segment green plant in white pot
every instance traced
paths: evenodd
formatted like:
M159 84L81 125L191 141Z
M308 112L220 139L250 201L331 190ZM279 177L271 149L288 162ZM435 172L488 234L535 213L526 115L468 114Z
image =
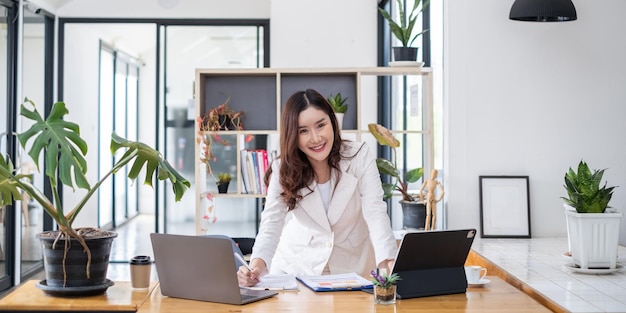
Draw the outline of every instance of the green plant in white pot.
M34 123L29 129L16 135L20 143L39 169L43 168L52 190L52 199L49 198L14 167L10 159L0 155L0 206L7 206L27 196L40 204L46 213L52 217L60 230L43 232L37 235L44 247L44 268L46 272L46 279L37 286L54 296L81 296L102 293L112 284L106 277L111 243L118 233L91 227L73 228L73 223L85 205L106 179L127 165L132 164L127 176L135 181L143 170L145 177L142 183L152 186L155 175L159 180L170 181L175 197L178 202L191 184L169 164L158 151L141 142L129 141L112 133L110 147L112 153L125 152L117 160L110 170L93 185L88 182L86 157L88 150L87 142L80 137L79 125L64 119L69 112L64 102L58 102L54 104L47 119L43 118L32 101L26 99L19 114ZM71 209L63 208L59 190L63 186L82 189L86 192L82 199ZM39 160L43 160L43 164L39 164Z
M619 234L619 228L622 214L609 207L610 202L615 186L607 187L607 183L602 181L605 170L591 170L585 161L580 161L575 172L571 167L564 176L565 183L564 187L568 196L563 197L567 222L569 252L576 267L587 270L591 268L612 270L616 268L616 264Z
M339 128L342 129L344 115L348 108L348 104L346 102L348 98L347 97L343 97L340 92L334 95L331 94L327 99L331 106L334 112L337 119Z
M429 4L429 0L422 1L418 0L413 1L413 5L408 14L405 10L406 5L404 0L396 0L398 11L398 20L394 20L389 12L381 8L378 8L384 19L387 20L389 26L392 34L400 41L401 45L393 47L394 61L416 61L418 49L412 46L416 39L429 30L425 28L417 33L415 27L419 16L422 12Z

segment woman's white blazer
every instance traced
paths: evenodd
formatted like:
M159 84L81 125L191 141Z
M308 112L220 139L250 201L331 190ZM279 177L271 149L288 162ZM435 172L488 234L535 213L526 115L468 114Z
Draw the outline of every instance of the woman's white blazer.
M326 213L315 182L300 191L303 197L294 210L288 213L288 207L280 197L282 190L278 178L279 169L278 162L274 162L265 207L261 216L261 222L251 258L260 258L265 261L271 273L291 273L295 275L310 276L321 275L327 266L331 274L354 272L366 277L381 262L387 259L395 259L397 248L383 196L380 175L377 168L374 155L366 143L347 142L341 153L344 158L340 163L341 177L337 181L337 172L331 174L331 194L328 213Z

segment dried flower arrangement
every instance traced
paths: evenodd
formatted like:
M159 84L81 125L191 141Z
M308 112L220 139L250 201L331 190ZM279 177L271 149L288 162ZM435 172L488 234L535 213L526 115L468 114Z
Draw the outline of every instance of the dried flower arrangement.
M216 107L210 109L208 113L197 118L197 122L199 126L196 143L201 145L201 154L200 159L207 167L207 171L216 182L220 180L214 175L210 162L214 162L217 160L212 151L212 146L215 141L225 146L230 146L229 142L218 135L217 131L238 130L243 130L243 124L241 118L245 113L242 111L234 111L229 105L230 95L224 102ZM247 135L246 142L252 139L251 135Z

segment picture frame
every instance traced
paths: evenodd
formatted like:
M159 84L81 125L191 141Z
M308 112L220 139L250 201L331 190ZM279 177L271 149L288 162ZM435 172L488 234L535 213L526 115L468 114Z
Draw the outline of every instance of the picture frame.
M480 206L480 218L481 238L531 238L529 182L529 176L493 176L484 175L479 176Z

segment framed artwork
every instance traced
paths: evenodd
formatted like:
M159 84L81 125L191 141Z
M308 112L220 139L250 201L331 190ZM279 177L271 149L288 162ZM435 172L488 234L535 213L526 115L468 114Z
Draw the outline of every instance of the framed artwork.
M530 224L529 176L479 176L480 196L480 216L481 238L531 238Z

